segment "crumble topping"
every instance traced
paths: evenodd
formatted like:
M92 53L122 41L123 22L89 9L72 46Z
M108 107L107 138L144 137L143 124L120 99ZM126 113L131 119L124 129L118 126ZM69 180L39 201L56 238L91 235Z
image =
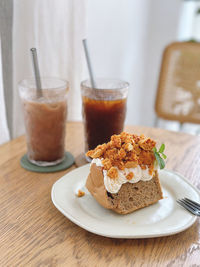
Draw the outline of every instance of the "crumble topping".
M133 172L130 172L126 177L127 180L131 180L134 176Z
M119 170L123 170L126 168L134 168L138 166L138 165L144 170L148 168L150 176L153 174L154 168L154 164L155 158L153 150L156 144L154 140L147 138L143 135L138 136L138 135L126 133L125 131L120 134L111 136L111 141L106 144L99 145L93 150L87 151L86 155L92 158L101 158L104 170L107 170L107 175L113 179L118 178L118 174L117 167ZM131 172L127 175L127 179L130 180L133 178L133 173Z
M116 168L115 167L111 167L108 171L107 174L108 176L114 179L118 177L118 172Z
M83 197L85 195L85 191L84 193L83 191L79 189L77 195L79 197Z

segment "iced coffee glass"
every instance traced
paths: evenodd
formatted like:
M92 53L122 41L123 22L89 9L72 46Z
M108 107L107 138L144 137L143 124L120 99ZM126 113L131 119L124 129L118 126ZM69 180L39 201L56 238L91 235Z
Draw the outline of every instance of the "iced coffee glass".
M123 131L125 118L126 114L126 105L129 85L130 84L124 81L112 79L96 79L96 88L92 88L90 81L86 80L81 83L82 101L82 113L84 122L85 142L85 152L91 149L94 149L97 145L102 144L110 140L111 135L120 133ZM90 160L87 158L88 162Z
M56 78L41 78L42 90L42 96L38 97L38 93L36 88L34 79L28 79L24 80L19 83L19 91L23 109L26 133L27 149L27 156L29 161L34 164L40 166L50 166L58 164L63 161L65 150L65 132L67 112L67 100L69 85L67 81Z

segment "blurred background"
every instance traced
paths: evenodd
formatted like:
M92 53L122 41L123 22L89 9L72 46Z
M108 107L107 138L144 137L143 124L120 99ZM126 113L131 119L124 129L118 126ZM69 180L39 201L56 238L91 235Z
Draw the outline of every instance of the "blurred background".
M0 143L3 143L24 133L24 125L17 85L20 80L33 75L30 54L30 47L36 47L38 51L40 70L42 76L52 76L59 77L69 80L70 84L68 115L68 121L82 121L81 108L80 81L89 78L81 39L87 38L95 75L97 77L119 78L129 82L130 86L128 101L126 124L152 126L156 126L180 131L178 123L161 120L157 121L154 106L163 50L170 43L176 41L200 40L200 1L168 0L73 0L36 0L32 1L22 0L0 0L0 41L1 46L0 61ZM186 124L180 130L195 134L199 127L198 125Z

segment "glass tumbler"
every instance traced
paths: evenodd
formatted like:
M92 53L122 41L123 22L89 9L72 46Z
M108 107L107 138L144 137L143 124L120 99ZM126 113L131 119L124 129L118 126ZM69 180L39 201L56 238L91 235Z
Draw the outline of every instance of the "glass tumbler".
M125 118L126 114L126 106L129 84L128 82L123 81L116 79L105 79L96 79L96 88L92 88L90 81L86 80L81 83L82 103L82 112L84 124L85 144L85 153L89 150L94 149L97 145L102 144L108 142L113 134L119 134L123 131ZM85 158L89 161L91 159Z
M28 79L22 80L19 84L19 90L24 116L24 120L26 132L27 150L27 156L29 161L34 164L40 166L50 166L58 164L63 161L65 150L65 133L67 113L67 99L69 87L69 83L64 80L56 78L41 78L42 92L42 96L38 97L34 79Z

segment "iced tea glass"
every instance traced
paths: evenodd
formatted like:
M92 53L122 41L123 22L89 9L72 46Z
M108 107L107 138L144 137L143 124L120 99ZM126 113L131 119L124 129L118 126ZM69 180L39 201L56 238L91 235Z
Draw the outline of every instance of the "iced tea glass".
M108 142L113 134L119 134L123 131L125 118L126 114L126 106L129 84L127 82L115 79L105 79L96 79L96 88L92 88L90 81L86 80L81 83L82 101L82 112L84 124L85 142L85 152L91 149L94 149L97 145L102 144ZM90 160L88 157L87 159L89 162Z
M69 85L67 81L56 78L41 78L42 90L42 96L38 98L34 79L28 79L24 80L19 83L19 91L22 104L26 132L27 150L27 156L29 161L34 164L40 166L50 166L58 164L63 161L65 150L65 133L67 113L67 100Z

